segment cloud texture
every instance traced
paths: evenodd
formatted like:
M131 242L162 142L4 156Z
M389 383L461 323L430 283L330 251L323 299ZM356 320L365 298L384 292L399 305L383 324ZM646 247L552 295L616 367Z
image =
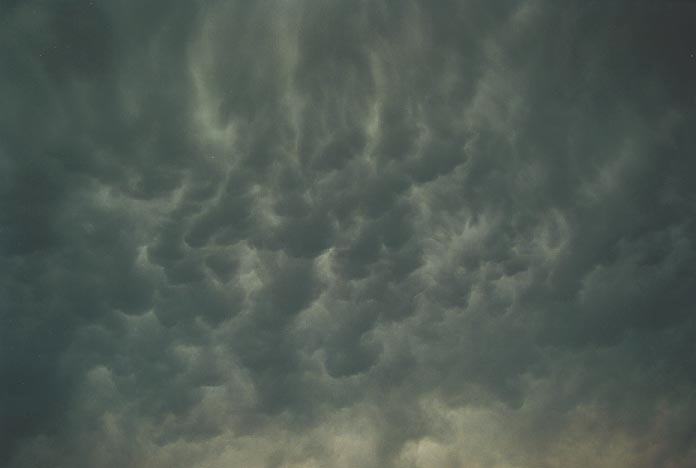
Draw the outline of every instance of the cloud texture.
M696 244L696 91L696 7L690 2L615 2L368 0L169 0L165 1L0 0L0 466L73 468L364 467L426 468L435 467L692 467L696 462Z

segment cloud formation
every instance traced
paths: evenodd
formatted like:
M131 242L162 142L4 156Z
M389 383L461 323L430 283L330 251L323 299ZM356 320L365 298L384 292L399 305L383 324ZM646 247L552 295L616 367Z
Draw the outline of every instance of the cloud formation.
M696 461L696 403L694 399L696 254L695 132L696 8L689 3L505 1L185 0L166 1L34 0L0 2L0 457L0 465L10 467L450 467L689 467Z

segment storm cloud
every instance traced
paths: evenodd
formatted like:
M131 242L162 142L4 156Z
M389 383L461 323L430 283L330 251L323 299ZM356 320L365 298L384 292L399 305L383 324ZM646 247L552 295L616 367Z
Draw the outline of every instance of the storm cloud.
M0 2L0 465L10 468L429 467L687 467L696 465L696 157L696 5L690 2L319 0L29 0Z

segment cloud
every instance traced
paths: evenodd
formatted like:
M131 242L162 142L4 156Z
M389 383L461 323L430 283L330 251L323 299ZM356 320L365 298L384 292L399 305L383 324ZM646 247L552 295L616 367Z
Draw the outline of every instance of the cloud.
M693 9L688 3L556 5L544 0L521 2L262 1L124 2L34 0L0 3L0 271L0 464L10 467L255 467L421 467L688 466L694 458L693 343L696 323L690 315L696 283L694 264L693 115Z

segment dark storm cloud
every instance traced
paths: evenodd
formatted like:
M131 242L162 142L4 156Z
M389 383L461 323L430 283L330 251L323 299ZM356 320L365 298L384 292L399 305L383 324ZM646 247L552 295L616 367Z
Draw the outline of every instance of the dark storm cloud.
M461 2L233 1L164 2L40 1L0 3L0 453L0 463L10 467L374 466L417 467L689 466L694 459L693 292L696 288L694 165L692 161L696 67L695 9L688 2L644 3Z

